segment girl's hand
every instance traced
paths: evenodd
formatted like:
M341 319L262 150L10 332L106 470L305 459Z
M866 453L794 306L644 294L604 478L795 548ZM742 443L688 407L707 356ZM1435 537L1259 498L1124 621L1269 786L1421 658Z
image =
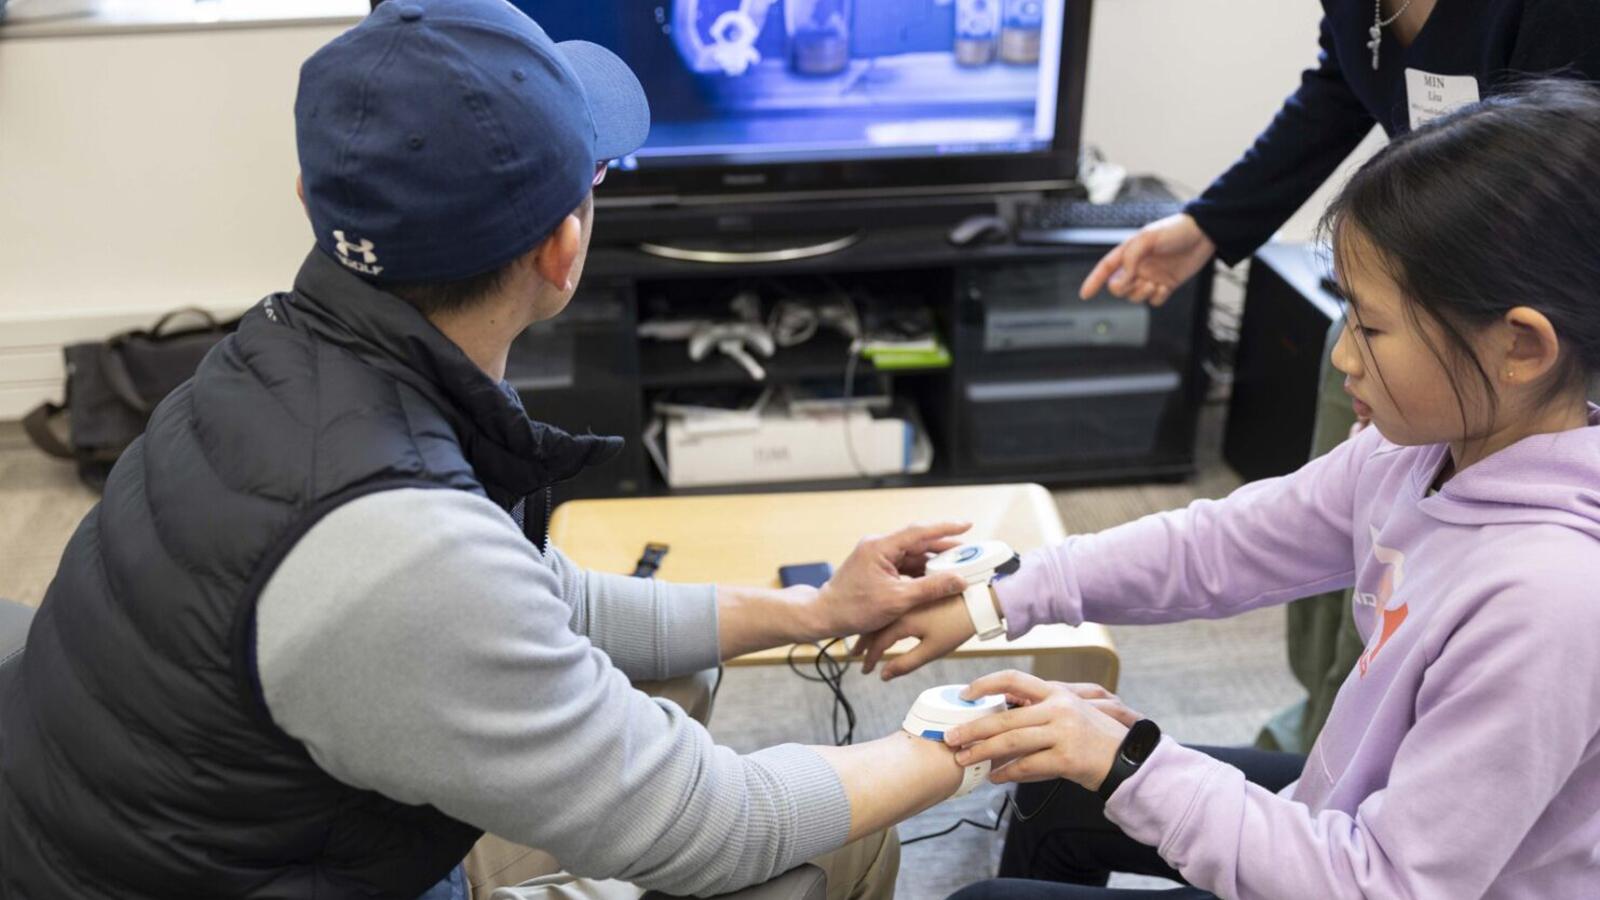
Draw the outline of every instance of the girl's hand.
M967 699L1003 693L1016 708L986 716L945 732L948 745L959 748L957 762L965 766L989 759L994 767L989 779L995 783L1040 781L1058 777L1068 779L1092 791L1100 787L1131 724L1142 718L1098 685L1066 684L1046 681L1022 672L1006 671L975 680L962 695Z
M1108 285L1112 295L1138 303L1148 302L1154 306L1161 306L1178 287L1195 275L1216 254L1216 247L1190 215L1181 213L1149 224L1106 255L1085 280L1080 289L1080 297L1087 300Z
M918 639L917 647L885 664L880 677L885 681L909 673L952 652L976 633L962 596L958 595L914 610L879 631L863 636L853 650L858 653L865 647L862 674L870 674L886 651L903 638L912 637Z

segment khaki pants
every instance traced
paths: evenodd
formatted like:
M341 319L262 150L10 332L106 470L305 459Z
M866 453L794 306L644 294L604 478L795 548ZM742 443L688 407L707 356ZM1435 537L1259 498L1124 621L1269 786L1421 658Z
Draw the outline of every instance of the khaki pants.
M465 861L472 900L487 900L497 887L517 888L501 894L521 900L637 900L646 890L620 881L584 879L562 872L560 863L548 853L516 844L488 834L479 841ZM827 873L827 900L888 900L893 897L901 848L893 828L860 840L809 862ZM679 679L635 685L651 695L672 700L703 725L709 723L715 672L705 672Z

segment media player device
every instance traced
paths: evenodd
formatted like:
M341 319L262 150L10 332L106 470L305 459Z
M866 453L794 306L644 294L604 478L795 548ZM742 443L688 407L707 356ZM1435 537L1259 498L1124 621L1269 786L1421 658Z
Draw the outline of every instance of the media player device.
M947 730L963 723L1007 709L1002 695L987 695L971 701L962 699L961 694L965 686L956 684L931 688L921 693L902 722L902 729L913 735L942 742ZM991 766L989 760L985 760L964 768L962 784L952 798L966 795L983 782L989 773Z
M955 572L963 577L968 585L962 596L978 637L985 640L1000 636L1006 629L995 607L988 585L997 577L1012 574L1020 564L1020 558L1007 543L996 540L986 540L956 547L942 553L927 563L925 571L929 574Z

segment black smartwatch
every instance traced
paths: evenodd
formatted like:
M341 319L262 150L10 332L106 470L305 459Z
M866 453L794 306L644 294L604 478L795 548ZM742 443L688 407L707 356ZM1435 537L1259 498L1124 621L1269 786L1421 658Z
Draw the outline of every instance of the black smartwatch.
M1161 735L1159 727L1150 719L1141 719L1131 727L1118 749L1110 770L1096 791L1102 799L1108 800L1119 786L1136 772L1158 745Z

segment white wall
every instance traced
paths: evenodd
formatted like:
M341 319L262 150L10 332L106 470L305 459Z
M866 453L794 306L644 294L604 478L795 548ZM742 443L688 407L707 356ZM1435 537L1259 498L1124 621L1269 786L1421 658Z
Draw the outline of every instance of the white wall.
M286 285L310 243L308 229L292 190L296 170L292 131L292 106L299 63L340 28L324 26L0 40L0 419L17 416L34 402L60 392L59 345L147 322L160 312L187 303L232 312ZM1264 125L1314 56L1319 5L1313 0L1098 0L1092 42L1084 139L1133 171L1161 173L1197 190L1229 164ZM1308 215L1291 222L1291 233L1304 236Z
M309 245L307 228L292 189L296 173L291 115L299 62L339 30L325 27L0 40L0 419L17 416L38 400L60 393L60 344L150 322L159 311L187 304L237 311L284 284Z
M1313 0L1097 0L1094 8L1083 139L1132 172L1161 174L1196 193L1239 157L1299 83L1300 73L1315 63L1321 5ZM1322 209L1354 166L1382 143L1377 130L1347 164L1285 227L1285 238L1308 240Z

